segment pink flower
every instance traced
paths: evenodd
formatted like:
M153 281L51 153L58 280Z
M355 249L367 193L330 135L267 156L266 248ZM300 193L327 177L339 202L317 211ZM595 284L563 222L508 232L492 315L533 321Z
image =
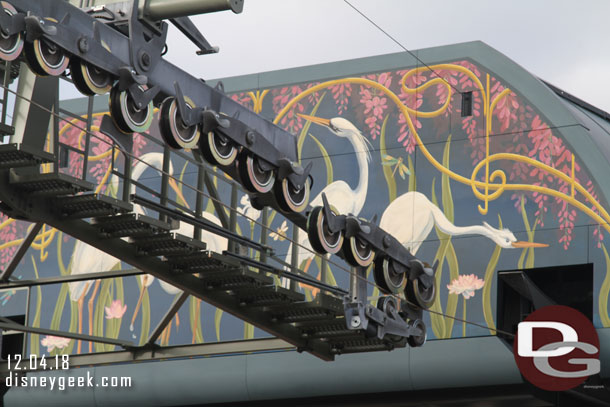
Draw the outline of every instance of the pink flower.
M349 101L352 94L352 89L351 84L347 83L342 83L333 86L330 88L334 99L337 106L339 115L340 115L347 110Z
M105 307L106 317L106 319L118 319L122 318L122 317L126 311L126 305L122 305L121 301L119 300L114 300L111 305L110 307Z
M468 275L460 275L458 278L453 280L447 287L451 294L462 294L466 300L474 296L476 290L481 289L484 285L484 280L479 278L473 274Z
M48 335L41 340L41 344L46 347L48 352L52 352L55 348L60 349L66 348L72 339L60 337Z

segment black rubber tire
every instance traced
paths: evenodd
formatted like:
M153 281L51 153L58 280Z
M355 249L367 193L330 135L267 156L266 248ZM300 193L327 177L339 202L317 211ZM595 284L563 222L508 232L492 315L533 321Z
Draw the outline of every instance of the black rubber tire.
M198 145L201 133L198 125L185 126L181 118L177 103L175 97L168 97L162 102L159 114L159 127L162 138L171 148L179 150L182 149L193 149ZM194 103L187 98L186 103L188 109L193 109Z
M116 85L110 92L109 105L111 115L117 127L123 132L127 134L136 133L141 133L147 131L152 123L153 119L154 106L152 101L142 109L138 109L134 104L127 90L121 92Z
M409 336L407 339L408 344L412 347L420 347L424 345L426 341L427 337L427 329L425 323L419 319L407 322L409 325L417 327L422 330L423 334L416 336Z
M59 76L68 68L70 61L69 55L59 47L49 43L42 37L31 42L25 42L24 46L25 52L25 59L30 69L38 76Z
M228 139L220 135L217 132L211 131L201 139L199 144L201 153L204 157L211 165L228 167L234 163L238 155L238 148Z
M368 267L374 260L375 254L371 247L370 247L365 243L360 241L356 236L353 236L348 239L345 239L342 246L342 253L347 263L354 267Z
M263 170L260 166L258 162L259 159L248 151L244 149L239 155L238 160L238 172L243 186L250 192L264 194L272 190L275 182L275 173L273 169L267 170Z
M380 291L386 294L398 294L403 292L407 283L407 273L397 273L392 264L391 260L384 256L376 256L374 263L374 279L377 286L379 287Z
M317 206L310 213L307 220L307 230L309 241L312 247L317 253L322 254L330 253L332 254L336 253L341 249L343 242L343 235L342 231L331 233L326 226L323 207Z
M308 177L301 189L297 190L293 187L288 178L284 178L281 182L275 182L274 189L274 193L277 204L283 211L299 213L305 210L309 202L310 194L311 182Z
M21 32L9 36L4 34L0 31L0 59L4 61L14 61L20 56L24 46L24 36ZM9 2L1 1L0 3L5 13L11 16L17 14L17 10Z
M112 88L114 81L112 75L76 57L72 57L70 64L70 70L72 79L75 86L82 94L88 96L103 95L109 92Z
M420 279L416 279L408 282L405 290L405 294L408 301L424 309L429 309L434 303L436 296L436 279L433 285L426 289L422 286L424 285L418 280Z

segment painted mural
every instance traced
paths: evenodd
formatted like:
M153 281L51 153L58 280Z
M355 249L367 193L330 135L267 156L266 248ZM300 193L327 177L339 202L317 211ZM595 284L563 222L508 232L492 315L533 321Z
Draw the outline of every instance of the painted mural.
M320 204L323 191L340 213L351 213L370 219L377 216L381 225L421 259L439 262L437 298L431 312L426 314L430 340L495 334L495 287L496 271L591 262L595 264L594 325L609 326L610 259L604 241L610 222L607 203L584 166L585 157L576 156L558 129L551 127L540 110L493 73L466 59L431 66L372 73L359 76L233 93L232 98L297 135L300 160L314 161L312 205ZM32 288L28 296L24 290L6 290L0 294L0 305L3 315L23 314L29 300L28 323L38 326L130 340L142 344L180 291L151 276L136 276ZM309 246L306 235L273 210L265 214L253 208L246 194L239 192L237 232L254 239L265 239L288 263L292 257L293 239L299 243L297 257L300 268L320 279L324 275L328 283L347 287L349 276L339 258L323 259L300 246ZM125 269L131 266L45 226L13 275L19 279ZM198 300L190 298L163 333L159 344L172 345L265 337L265 333ZM122 185L111 169L123 166L122 156L108 144L92 138L88 146L76 120L59 123L62 143L89 151L87 179L98 184L98 192L116 197ZM134 153L155 168L151 169L135 160L132 177L151 190L159 189L162 147L156 123L148 135L135 135ZM30 353L79 353L110 351L115 346L29 335ZM32 225L3 217L0 221L0 268L8 264ZM180 154L172 155L171 173L186 184L196 185L196 168ZM172 199L186 207L194 207L195 191L173 182ZM213 172L213 179L223 202L230 202L231 179ZM72 153L63 171L79 177L83 167L82 157ZM220 252L228 247L226 239L203 233L209 249ZM473 92L472 115L462 117L460 96L465 92ZM206 216L210 221L221 224L211 199L206 201ZM318 291L304 285L299 288L311 299ZM97 132L101 113L92 118L92 131ZM368 293L373 303L380 292L372 286ZM138 194L147 195L146 188L138 188ZM456 317L478 325L456 322ZM192 234L192 229L178 232Z

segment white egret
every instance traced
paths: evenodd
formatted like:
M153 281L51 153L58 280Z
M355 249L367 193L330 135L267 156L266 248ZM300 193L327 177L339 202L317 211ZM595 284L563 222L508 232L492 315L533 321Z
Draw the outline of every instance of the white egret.
M451 236L468 235L481 235L493 241L502 248L513 248L548 247L548 244L518 241L514 234L508 229L496 229L484 221L482 225L462 226L456 226L447 219L443 212L422 193L415 191L411 191L400 196L390 203L382 215L379 226L394 237L413 254L416 253L435 225L443 232Z
M353 190L344 180L337 180L327 185L310 203L311 207L322 206L322 194L326 195L328 201L339 214L352 214L356 216L360 213L365 203L368 189L368 171L371 158L370 150L371 144L351 122L341 117L327 119L299 114L299 116L313 123L326 127L336 136L346 138L353 146L358 167L359 178L356 186ZM300 233L298 241L298 255L297 266L307 259L304 271L308 269L315 255L312 249L306 233ZM286 262L290 264L294 245L291 245L286 256ZM282 285L286 285L285 279Z

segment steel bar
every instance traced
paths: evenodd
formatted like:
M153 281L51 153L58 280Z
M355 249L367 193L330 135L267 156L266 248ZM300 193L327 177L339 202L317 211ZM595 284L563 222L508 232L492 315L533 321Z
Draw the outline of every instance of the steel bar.
M43 226L43 222L37 222L33 227L26 238L21 245L6 269L2 271L2 274L0 274L0 282L4 282L8 280L8 279L16 269L22 259L30 247L31 244L34 240Z
M154 329L147 342L149 345L153 345L176 314L189 296L189 294L185 292L180 293L182 294L178 294L174 301L168 310L155 329Z
M221 204L216 186L215 186L209 173L206 170L204 177L205 185L208 191L209 196L212 201L215 210L223 228L228 229L229 227L229 219L225 211L225 207ZM217 179L223 179L216 174Z
M24 332L43 335L48 335L73 339L93 342L109 344L120 346L124 348L130 348L135 346L132 342L113 339L69 332L41 328L37 328L18 324L6 318L0 317L0 330L11 330L20 332Z
M204 175L206 170L202 164L197 164L197 190L199 191L203 191L204 187ZM203 193L199 192L196 195L195 216L198 218L202 218L203 208ZM199 227L194 227L194 231L193 238L196 240L201 240L202 233L202 229Z
M235 185L232 185L231 188L230 214L229 219L229 229L232 233L236 233L237 219L237 198L238 194L237 193L237 189ZM238 253L239 249L235 241L230 241L228 247L228 251Z
M131 193L131 185L132 181L131 177L132 169L132 160L131 155L125 154L124 173L123 183L122 196L122 200L128 204ZM110 155L114 157L114 153Z
M27 287L58 284L73 282L93 280L99 280L111 278L117 278L145 274L143 271L136 269L127 270L107 271L83 274L61 276L53 277L41 278L34 280L19 280L0 282L0 289Z
M167 207L168 195L169 182L170 162L170 148L166 143L163 150L162 174L161 177L161 186L160 203L162 207ZM159 212L159 220L163 221L167 221L165 214Z
M158 20L174 18L230 10L237 14L242 12L243 8L243 0L153 0L147 0L144 9L144 16L153 20Z
M30 315L30 307L31 291L31 287L28 287L27 290L26 304L25 315L24 325L27 326L29 325ZM27 350L29 342L29 334L25 333L23 335L24 337L22 349L22 355L26 355Z
M262 223L265 227L261 227L261 231L260 242L263 246L267 246L268 235L266 227L268 226L269 220L269 210L266 206L262 211ZM264 263L268 262L267 261L267 257L266 253L262 252L260 257L260 261Z
M166 208L150 200L134 195L132 199L133 203L144 206L152 210L169 215L169 217L188 223L194 226L198 226L220 236L225 237L230 240L236 241L244 245L252 248L258 251L270 251L270 247L265 247L260 244L242 236L231 232L205 219L199 219L181 212L168 208Z
M246 264L257 268L261 270L285 277L293 281L302 283L339 295L347 295L348 292L340 288L326 284L305 274L301 275L289 271L277 269L271 266L249 258L231 253L226 253L226 256L235 258Z
M87 180L88 168L89 162L88 164L90 146L91 138L91 134L90 136L91 131L93 116L93 110L94 100L93 96L89 96L88 99L87 115L86 128L87 132L85 140L83 163L83 180Z
M300 265L298 262L298 255L300 248L297 243L299 242L299 230L297 226L293 223L292 232L292 247L291 258L290 260L292 269L298 269ZM298 291L298 287L295 280L290 280L290 289L294 291Z

